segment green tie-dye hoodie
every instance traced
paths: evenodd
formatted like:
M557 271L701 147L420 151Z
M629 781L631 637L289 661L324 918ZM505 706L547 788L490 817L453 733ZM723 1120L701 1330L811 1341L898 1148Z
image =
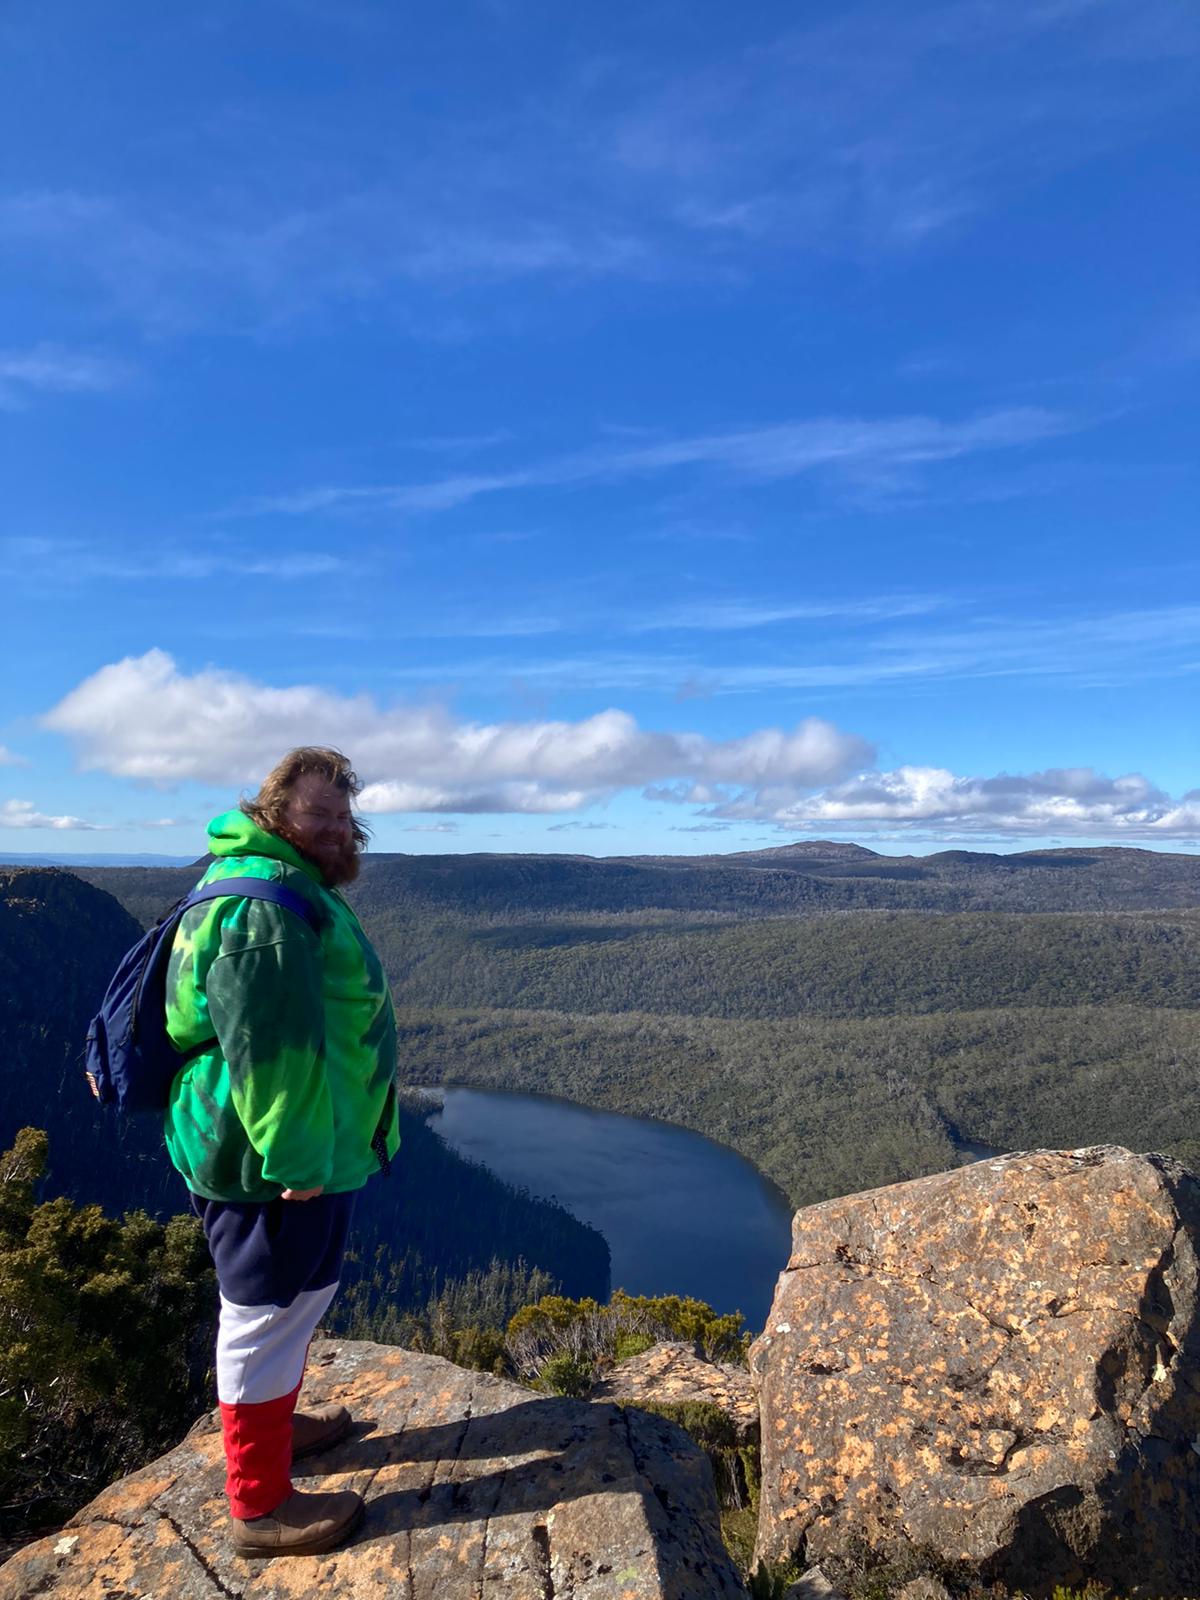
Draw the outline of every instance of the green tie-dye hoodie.
M379 1129L391 1157L399 1143L395 1089L395 1020L382 966L351 908L337 891L325 888L319 871L283 839L265 832L240 811L230 811L208 825L210 850L217 858L201 882L241 876L263 877L286 885L315 903L325 917L319 936L298 916L269 902L233 895L188 910L175 936L167 982L167 1029L182 1051L216 1036L212 1046L192 1058L174 1080L164 1126L170 1156L192 1191L205 1198L233 1202L273 1200L285 1189L357 1190L380 1166L371 1141Z

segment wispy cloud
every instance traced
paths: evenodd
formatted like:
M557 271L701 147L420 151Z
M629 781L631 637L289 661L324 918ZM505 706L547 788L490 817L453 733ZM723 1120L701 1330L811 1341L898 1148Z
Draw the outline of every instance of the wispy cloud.
M2 745L0 745L0 766L29 766L28 759Z
M509 442L512 437L511 431L500 429L485 433L461 435L442 435L426 437L408 438L400 441L402 448L431 453L464 454L487 450Z
M426 316L397 299L522 279L584 284L612 276L662 282L739 272L765 257L795 265L843 257L879 259L924 249L1024 189L1136 138L1186 103L1200 28L1189 0L1010 0L917 0L911 7L851 6L808 18L781 33L753 23L711 52L584 55L567 49L552 89L536 82L452 120L404 104L377 121L322 124L318 152L309 115L280 107L248 125L234 118L213 151L225 170L237 151L237 181L154 194L44 188L0 199L0 239L98 291L114 308L161 332L214 324L242 332L277 327L335 304L383 303L416 336L462 336L471 321L432 303ZM387 26L373 49L397 50L399 36ZM505 45L526 21L507 22ZM1152 81L1134 68L1153 63Z
M110 305L158 334L181 334L221 319L230 332L280 328L328 304L374 302L403 285L441 287L550 275L583 278L645 271L646 245L599 220L569 229L553 216L525 217L492 205L472 215L469 205L446 212L445 174L430 177L427 192L414 196L400 180L365 189L358 174L347 170L325 199L282 211L267 182L262 194L231 209L226 194L192 196L176 211L110 194L60 190L31 191L0 197L0 240L30 256L47 259L90 281ZM438 335L442 321L412 320L413 336Z
M642 653L610 651L547 657L487 656L392 669L394 679L416 683L488 683L515 679L542 690L585 687L606 692L649 691L687 699L781 691L846 690L892 684L1007 677L1060 680L1093 688L1200 672L1200 606L1183 604L1082 615L1059 609L1020 617L958 611L944 620L934 618L918 628L889 625L859 630L839 643L811 630L793 630L787 658L748 659L745 647L733 655L700 656L677 649Z
M1172 0L1152 7L1135 0L1066 0L1061 4L920 1L903 9L853 6L806 20L778 37L646 86L612 120L608 150L615 166L633 180L654 188L679 223L734 260L758 240L818 255L907 253L1026 187L1124 142L1184 102L1190 80L1186 62L1200 44L1195 8ZM1130 77L1126 65L1137 58L1172 62L1153 87Z
M947 600L937 596L897 595L838 600L776 603L735 600L713 600L679 605L641 616L625 617L623 624L625 631L636 633L667 631L721 632L754 630L786 623L832 621L853 622L872 622L924 615L944 607Z
M482 497L510 491L615 482L684 469L711 469L739 479L762 483L785 480L817 472L881 486L935 464L986 453L1036 445L1086 428L1086 420L1036 407L1020 407L983 413L957 422L919 415L884 418L826 417L670 439L630 448L604 447L492 473L456 474L422 483L341 486L328 485L251 499L223 514L303 516L351 510L427 513L451 510Z
M157 543L131 549L126 541L114 548L83 540L16 536L0 539L0 576L68 586L107 581L140 583L196 581L214 579L227 581L232 571L240 577L292 581L352 574L362 570L362 561L319 551L264 551L256 547L237 546L230 541L215 541L204 549Z
M132 371L127 365L90 352L69 350L53 345L43 344L26 350L0 350L0 408L21 409L35 396L41 394L74 394L97 393L115 388L129 380Z

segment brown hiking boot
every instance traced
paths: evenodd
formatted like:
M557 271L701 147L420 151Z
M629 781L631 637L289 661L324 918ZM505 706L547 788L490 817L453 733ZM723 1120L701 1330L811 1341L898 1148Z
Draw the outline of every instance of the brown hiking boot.
M280 1556L321 1554L337 1546L355 1530L362 1518L364 1506L361 1496L352 1490L311 1493L294 1491L271 1515L245 1520L233 1519L233 1547L235 1554L247 1559L265 1559Z
M323 1451L346 1437L352 1425L352 1418L345 1406L338 1404L325 1404L304 1412L295 1411L292 1421L293 1432L292 1461Z

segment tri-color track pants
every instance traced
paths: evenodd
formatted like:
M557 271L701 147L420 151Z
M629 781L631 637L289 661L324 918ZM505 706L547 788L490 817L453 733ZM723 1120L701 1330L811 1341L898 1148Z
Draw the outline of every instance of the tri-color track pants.
M291 1493L292 1419L311 1337L337 1289L355 1197L354 1192L317 1196L307 1201L228 1203L192 1197L193 1208L202 1221L218 1279L220 1306L216 1353L217 1383L227 1467L226 1489L232 1515L242 1520L272 1513Z

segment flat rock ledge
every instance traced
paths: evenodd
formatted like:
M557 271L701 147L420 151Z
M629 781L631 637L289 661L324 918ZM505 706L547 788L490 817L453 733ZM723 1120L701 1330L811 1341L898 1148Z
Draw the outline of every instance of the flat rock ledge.
M1123 1595L1200 1596L1200 1181L1168 1157L1099 1148L1023 1153L806 1208L794 1216L792 1254L750 1362L760 1388L763 1469L757 1554L764 1560L838 1561L858 1540L881 1552L925 1548L988 1583L998 1580L1036 1596L1095 1578Z
M757 1397L747 1368L710 1361L699 1354L690 1342L663 1342L616 1365L606 1378L593 1388L591 1399L618 1401L636 1405L700 1403L713 1404L728 1415L736 1428L739 1444L758 1443L759 1417Z
M302 1402L342 1401L358 1420L350 1437L330 1452L302 1463L310 1475L294 1478L298 1488L356 1488L368 1502L365 1521L349 1545L328 1555L250 1563L229 1553L220 1437L207 1418L172 1452L102 1492L60 1532L22 1550L0 1569L0 1600L309 1600L454 1600L495 1596L515 1600L709 1600L746 1595L720 1540L718 1511L708 1462L683 1431L660 1418L606 1404L537 1397L516 1384L398 1348L325 1339L313 1344Z

